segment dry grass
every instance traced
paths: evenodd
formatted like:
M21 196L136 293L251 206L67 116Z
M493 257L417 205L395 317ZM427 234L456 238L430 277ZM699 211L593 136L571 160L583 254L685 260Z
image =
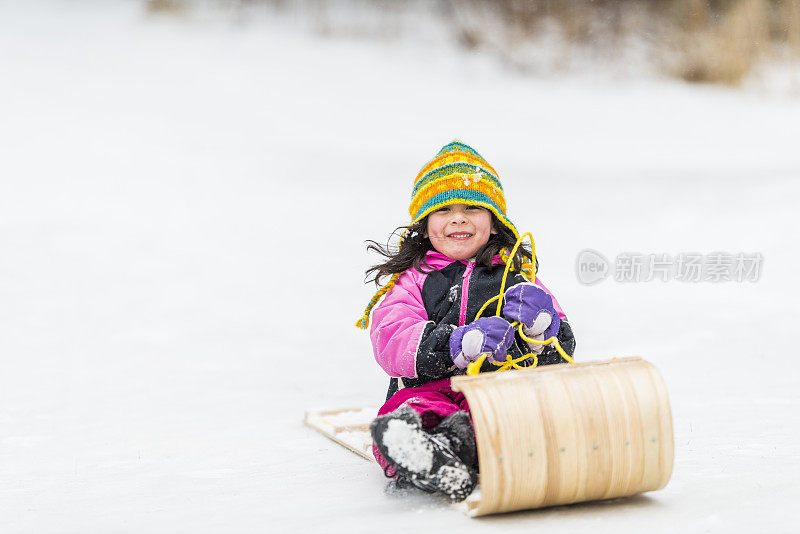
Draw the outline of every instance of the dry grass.
M668 69L675 75L685 80L695 82L715 82L733 85L739 83L758 61L769 56L772 48L769 23L769 2L765 0L741 0L729 3L722 9L714 9L707 0L690 0L673 6L676 21L674 54L669 58Z
M475 23L495 14L507 27L503 46L498 46L496 39L490 44L493 49L511 51L528 39L533 39L550 21L558 26L567 46L576 47L603 48L606 55L614 56L628 39L637 38L649 45L657 69L691 82L737 84L760 62L769 59L780 51L787 51L800 58L800 0L565 0L561 1L505 0L471 0L452 4L459 5L462 40L472 47L481 47L481 34ZM467 16L466 11L479 16Z
M736 85L761 64L776 58L800 61L800 0L312 0L144 0L147 12L153 14L180 14L200 2L224 4L237 10L260 5L279 11L293 10L310 21L317 31L328 35L395 36L415 27L413 17L436 16L445 21L462 46L494 54L506 63L522 69L545 72L570 68L575 60L625 68L632 61L640 62L631 70L638 73L644 61L650 70L693 82Z
M145 9L148 14L158 15L167 14L181 14L186 11L187 7L183 0L146 0L145 5Z

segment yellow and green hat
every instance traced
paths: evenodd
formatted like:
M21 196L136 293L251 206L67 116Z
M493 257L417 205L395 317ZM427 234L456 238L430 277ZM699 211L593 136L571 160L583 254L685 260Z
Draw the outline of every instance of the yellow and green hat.
M518 231L512 222L507 218L505 197L496 171L475 149L455 139L440 149L436 156L423 167L415 179L409 211L413 225L434 211L444 206L458 203L481 206L494 213L498 220L511 230L515 237L519 238Z
M440 149L436 156L424 166L415 179L409 211L413 224L421 220L429 214L444 206L455 204L478 205L491 211L514 235L519 241L519 234L515 226L506 216L506 204L503 190L496 172L476 150L458 140L454 140ZM369 318L372 309L384 294L391 290L401 273L397 273L372 297L363 314L356 323L359 328L366 329L369 325Z

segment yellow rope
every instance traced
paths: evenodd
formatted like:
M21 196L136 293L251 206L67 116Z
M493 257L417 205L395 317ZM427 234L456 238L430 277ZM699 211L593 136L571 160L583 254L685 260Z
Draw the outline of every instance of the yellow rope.
M529 232L520 236L517 240L509 255L504 272L501 284L500 291L498 295L497 307L495 315L500 317L507 278L513 264L513 260L517 251L521 245L525 237L528 237L531 243L532 251L532 259L531 263L535 266L535 246L532 234Z
M497 362L491 361L489 362L498 367L497 371L504 371L512 369L522 369L526 367L519 365L519 363L533 356L534 360L532 365L527 367L536 367L538 364L538 356L534 353L529 353L514 359L508 354L506 362ZM476 375L480 373L481 366L489 355L489 353L482 353L478 359L468 365L466 374L470 375Z
M478 312L475 317L475 319L480 318L485 310L488 306L488 305L497 300L501 298L502 298L503 294L498 294L485 302Z
M476 319L480 317L490 303L497 301L496 316L501 315L504 294L508 275L513 265L513 258L525 237L529 238L532 251L532 259L530 263L522 264L523 275L534 281L535 277L534 267L536 263L535 246L533 235L529 232L520 236L509 254L502 256L506 264L499 293L485 302L476 315ZM539 345L546 345L552 343L559 354L570 363L575 363L573 359L565 352L555 336L543 341L538 341L526 336L523 331L523 325L514 320L512 326L517 327L519 335L527 342ZM538 356L532 352L516 358L508 354L505 362L489 362L498 367L497 371L525 368L518 363L533 356L534 362L530 367L536 367L538 363ZM480 373L480 369L489 354L485 353L480 355L478 359L467 365L466 375L476 375Z
M552 343L557 351L567 362L572 363L576 362L563 350L555 335L546 340L540 341L527 337L523 332L522 325L519 325L518 331L520 335L526 342L531 343L538 345L546 345Z

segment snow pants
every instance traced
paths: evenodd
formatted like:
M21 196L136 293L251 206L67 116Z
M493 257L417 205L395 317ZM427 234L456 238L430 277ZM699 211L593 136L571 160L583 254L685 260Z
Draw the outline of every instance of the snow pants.
M463 393L453 391L450 387L450 378L412 388L404 388L397 391L378 411L379 416L393 411L403 406L407 406L419 412L424 430L432 430L447 416L461 410L470 411ZM383 469L387 477L395 477L396 473L373 443L372 450L377 462Z

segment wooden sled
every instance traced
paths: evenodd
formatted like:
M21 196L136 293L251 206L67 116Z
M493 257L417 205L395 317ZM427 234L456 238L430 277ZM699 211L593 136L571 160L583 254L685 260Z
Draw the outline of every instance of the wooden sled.
M545 366L528 370L452 378L452 388L463 393L470 405L478 447L481 491L467 499L467 513L473 517L496 513L627 496L664 487L672 474L674 444L671 412L665 386L655 366L640 358L626 358L612 361Z
M469 403L475 430L480 466L480 488L465 501L467 514L474 517L497 513L627 496L664 487L670 478L673 465L673 433L671 411L665 386L656 368L640 357L606 361L551 366L452 378L452 388L463 393ZM329 437L368 459L372 459L368 423L378 410L374 407L357 410L333 410L307 413L306 422ZM365 419L356 426L359 416Z

